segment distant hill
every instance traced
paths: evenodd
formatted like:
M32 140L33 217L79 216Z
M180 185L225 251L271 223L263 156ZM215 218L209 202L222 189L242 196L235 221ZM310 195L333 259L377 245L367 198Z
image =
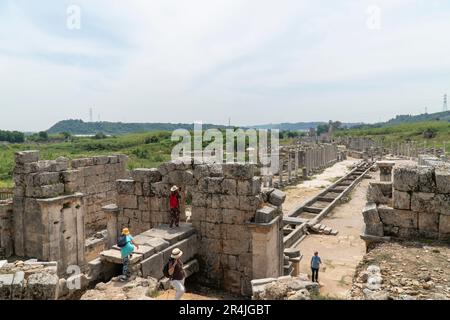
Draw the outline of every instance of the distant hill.
M311 128L317 128L318 125L324 124L328 124L328 122L300 122L296 123L290 123L268 124L251 126L251 128L260 129L277 129L281 130L298 131L307 131ZM355 126L361 125L364 123L342 123L342 127L344 127L351 128Z
M46 131L51 134L64 132L68 132L72 134L85 135L91 135L100 132L110 135L120 135L132 133L152 131L172 131L176 129L184 129L193 130L193 124L177 123L178 124L168 123L133 123L111 122L85 122L82 120L64 120L57 123ZM209 124L203 124L202 129L206 130L210 128L216 128L220 129L227 128L226 126Z
M396 117L389 120L385 122L381 122L372 124L362 124L352 127L358 129L371 128L379 128L392 125L404 124L413 123L435 121L441 121L450 122L450 111L444 111L446 112L426 113L418 115L397 115Z

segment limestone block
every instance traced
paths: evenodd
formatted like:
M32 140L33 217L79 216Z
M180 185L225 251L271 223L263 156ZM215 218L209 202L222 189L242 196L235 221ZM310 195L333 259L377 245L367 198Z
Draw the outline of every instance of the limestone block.
M138 209L142 211L148 211L150 209L149 206L149 200L148 198L143 196L139 196L138 199Z
M268 223L274 219L277 213L277 209L267 206L262 207L264 208L259 209L256 211L255 220L256 223Z
M138 235L134 237L135 242L139 245L147 246L155 248L156 251L161 251L170 246L170 243L164 239L158 238L149 237L142 234Z
M79 168L83 167L92 166L94 163L92 158L82 158L78 159L75 159L71 161L71 167L74 168Z
M234 179L223 179L221 186L222 193L226 195L236 195L237 189L237 181Z
M249 230L245 225L223 224L222 225L222 233L224 237L224 240L233 240L250 241L251 236L251 232Z
M271 205L279 206L283 204L286 198L286 194L280 190L279 189L275 189L270 193L269 198L269 203L273 204Z
M55 184L60 182L60 176L59 172L45 172L34 175L33 182L34 186L41 186L46 185Z
M223 222L229 224L242 224L250 221L255 216L255 212L253 211L234 210L232 209L224 209L223 212Z
M80 170L68 170L61 173L62 180L67 183L68 182L78 182L81 184L83 180L84 176Z
M238 255L242 254L247 253L250 251L250 241L232 240L223 240L222 245L223 243L223 253L231 255Z
M212 223L222 223L223 221L223 214L222 209L216 209L208 208L204 211L206 212L204 221Z
M108 163L111 164L117 164L119 161L118 156L114 155L110 156L108 156Z
M435 194L433 193L415 192L413 192L411 198L411 210L418 212L435 212L436 210L435 203L436 205L435 198Z
M392 182L382 182L374 181L376 182L371 182L369 183L369 187L367 193L367 201L369 202L373 202L377 204L389 204L391 200L392 196Z
M103 261L105 261L117 264L122 264L123 262L120 250L112 249L101 252L100 257ZM130 264L135 264L141 261L142 259L142 255L140 254L133 253L129 261Z
M440 169L436 169L435 172L435 177L437 193L448 194L450 193L450 171L448 170Z
M60 195L64 194L65 188L64 184L60 183L57 184L47 185L40 187L41 192L39 197L48 198L58 197Z
M56 299L58 284L59 280L57 276L53 274L47 273L41 272L43 273L33 273L28 277L27 286L25 294L25 299L38 300L52 300Z
M68 170L69 163L67 162L69 161L63 161L60 159L55 161L50 161L48 162L49 166L50 167L46 168L48 171L59 172Z
M263 203L260 196L239 196L239 208L240 210L251 211L255 211L261 207ZM228 208L232 209L233 208L227 207Z
M143 277L152 277L158 279L160 279L164 277L163 270L165 263L163 259L163 254L161 253L157 253L159 254L155 254L141 262L141 265Z
M39 161L39 151L33 150L31 150L29 151L16 152L15 155L15 162L19 164L24 164L28 163L35 162Z
M134 195L135 193L135 182L134 180L124 179L120 179L116 181L116 184L117 192L120 194Z
M217 223L213 223L204 222L201 226L201 234L210 239L221 239L223 238L222 231L222 225L221 225Z
M378 206L374 203L367 203L364 208L362 214L363 214L364 222L367 225L374 225L380 223L380 219L377 207Z
M200 164L202 165L195 165L194 168L193 172L194 178L198 180L202 178L208 177L209 175L210 174L208 165L204 164Z
M138 209L137 196L125 194L119 194L118 197L118 206L121 208Z
M135 181L148 183L152 183L160 181L162 177L160 172L155 168L148 169L142 168L138 169L135 169L131 171L131 173L132 177Z
M437 213L430 213L424 212L422 213L418 213L418 225L419 233L424 236L429 237L438 237L439 229L439 214Z
M183 254L181 258L182 262L185 263L193 258L196 253L197 255L198 242L197 235L191 235L191 236L185 239L178 242L167 248L162 251L163 256L163 260L167 262L169 260L172 253L173 249L178 248L182 251L183 251Z
M195 185L195 181L194 176L192 170L185 170L183 174L183 181L185 186L191 186Z
M168 225L162 225L148 230L140 235L153 238L159 238L164 240L170 243L171 245L194 234L195 230L191 224L184 223L180 223L180 225L178 228L170 229Z
M0 274L0 300L9 300L11 299L12 289L12 285L14 277L14 274Z
M378 223L368 224L366 224L365 229L365 234L367 235L371 235L375 236L382 237L384 236L383 225L382 221Z
M450 194L436 194L433 200L433 204L432 206L434 210L434 212L437 212L442 214L446 214L450 213Z
M222 184L223 178L221 177L208 177L203 180L207 183L208 188L207 191L209 193L215 193L220 194L222 191L221 182Z
M170 184L171 185L175 185L179 186L184 184L184 171L178 170L172 170L174 171L170 171L167 175L163 176L162 181Z
M222 165L223 174L225 178L229 178L244 179L242 180L248 179L252 179L255 173L255 166L250 164L231 163L227 163Z
M382 205L378 206L378 211L380 218L384 225L389 225L399 227L417 229L418 223L418 213L410 210L401 210L395 209Z
M109 163L109 157L107 156L94 156L96 157L92 157L92 158L94 165L104 165Z
M205 207L210 204L211 200L211 196L205 193L200 193L200 192L198 193L194 193L192 196L192 205L194 206L201 207Z
M221 164L217 164L213 163L215 164L208 164L209 176L212 177L222 177L223 175L223 168Z
M11 299L14 300L21 300L23 296L24 287L25 285L24 281L25 273L22 271L17 271L14 276L14 279L12 283L11 290Z
M440 214L439 219L439 238L445 240L450 239L450 214L448 213L446 214Z
M225 270L224 273L224 286L225 290L228 290L232 292L232 293L239 294L241 293L241 281L242 275L240 272L232 270Z
M167 183L161 182L151 183L151 192L156 195L162 197L160 196L164 196L168 197L170 192L170 187L172 186Z
M395 209L411 210L411 193L395 190L393 192L393 205Z
M394 189L401 191L419 191L419 171L418 166L404 165L399 165L394 168L394 179L393 181L394 185Z

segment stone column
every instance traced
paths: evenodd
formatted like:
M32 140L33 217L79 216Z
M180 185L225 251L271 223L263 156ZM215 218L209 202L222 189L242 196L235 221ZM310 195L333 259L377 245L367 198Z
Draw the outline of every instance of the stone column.
M392 181L392 170L395 164L395 162L393 161L378 161L377 164L380 170L380 181L383 181L388 182Z
M287 168L288 172L288 183L290 183L292 179L292 174L291 170L292 172L291 156L291 151L288 151L288 164Z
M108 248L110 248L116 244L118 239L118 237L120 230L118 230L119 227L118 218L120 210L116 204L111 204L106 206L102 207L102 209L105 214L107 222L108 240Z

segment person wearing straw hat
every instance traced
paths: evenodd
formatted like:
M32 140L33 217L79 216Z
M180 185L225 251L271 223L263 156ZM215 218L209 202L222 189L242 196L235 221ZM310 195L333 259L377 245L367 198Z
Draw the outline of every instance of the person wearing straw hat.
M170 189L169 201L170 211L170 228L173 228L174 223L176 227L179 227L180 215L180 202L181 196L179 192L179 188L175 185Z
M172 285L176 291L175 300L180 300L185 292L185 288L184 284L185 278L185 272L183 268L183 264L181 258L183 252L179 248L175 248L172 252L170 261L169 262L169 266L168 273L169 273Z
M139 249L139 245L135 242L133 238L130 234L130 232L128 228L123 228L121 236L118 241L118 245L121 249L121 255L123 263L122 275L119 279L122 281L126 281L128 280L130 276L129 268L129 260L135 248Z

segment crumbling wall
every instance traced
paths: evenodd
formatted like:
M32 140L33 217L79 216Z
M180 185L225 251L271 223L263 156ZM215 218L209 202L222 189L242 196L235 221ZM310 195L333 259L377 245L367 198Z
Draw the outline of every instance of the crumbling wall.
M261 178L256 176L257 166L246 164L193 164L180 161L163 163L158 169L136 169L131 172L132 179L122 179L117 181L118 201L118 230L124 227L129 227L135 235L146 230L169 222L169 201L170 187L174 185L181 186L183 195L181 212L183 221L185 199L191 199L191 214L190 221L198 234L198 257L200 264L200 274L198 279L205 284L226 289L232 292L249 295L251 291L250 281L254 278L254 267L253 258L256 251L261 255L272 264L262 276L279 276L282 272L282 258L283 254L282 239L281 205L285 196L279 196L275 191L271 197L266 193L266 199L273 198L274 205L258 213L264 206L263 194L261 190ZM256 232L267 234L254 238L261 241L258 244L261 250L254 248L252 235ZM251 226L260 224L270 226L264 232ZM260 218L256 219L257 214Z
M12 201L0 201L0 259L3 259L9 257L13 254L13 236L14 238L13 229L12 217L13 215L13 205Z
M76 238L77 248L73 251L80 253L84 245L85 235L95 234L95 230L106 229L106 218L101 206L116 202L117 193L115 187L115 181L127 175L125 167L127 157L122 155L93 157L69 161L68 159L61 157L55 160L39 160L39 151L25 151L16 153L16 165L13 173L15 184L13 204L14 247L15 255L33 257L45 260L60 257L63 261L62 266L73 261L68 252L56 253L63 249L54 248L49 251L49 247L56 244L62 236L58 232L67 233L63 236L72 241ZM75 219L69 223L70 219L61 213L77 211ZM56 230L49 223L50 219L56 225L65 223L66 227ZM57 234L47 234L53 230ZM76 260L83 261L79 255ZM77 225L76 231L71 227ZM64 248L62 243L59 248ZM51 203L52 208L48 209Z
M380 204L384 201L376 201L375 197L370 198L374 203L369 203L363 211L364 218L366 223L366 234L377 236L390 236L404 238L420 237L434 239L450 240L450 170L446 168L435 168L431 166L401 165L394 168L392 188L392 205ZM379 228L380 222L384 228Z

